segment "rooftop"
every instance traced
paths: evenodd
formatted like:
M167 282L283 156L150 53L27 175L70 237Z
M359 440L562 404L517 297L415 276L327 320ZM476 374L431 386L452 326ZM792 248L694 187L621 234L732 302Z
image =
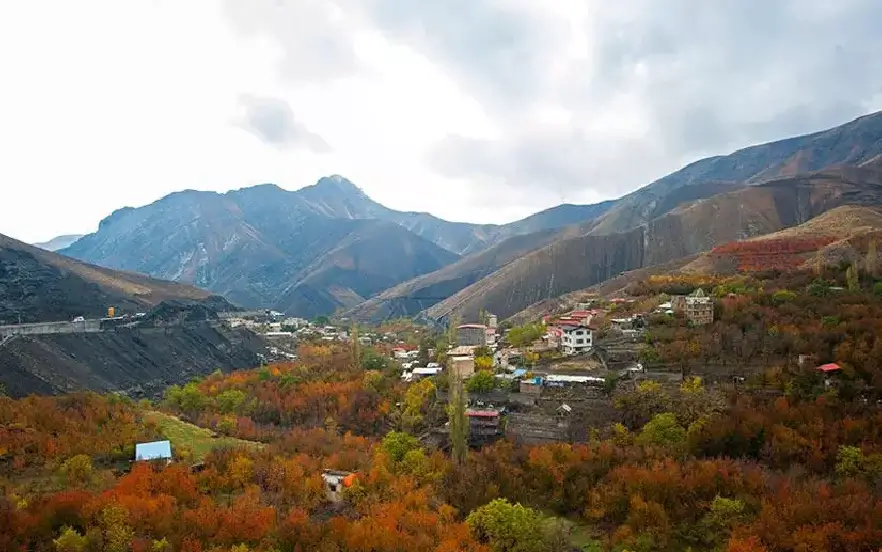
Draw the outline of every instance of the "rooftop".
M165 440L163 441L159 441L143 443L139 443L135 445L135 460L138 461L143 460L170 459L172 458L170 441Z

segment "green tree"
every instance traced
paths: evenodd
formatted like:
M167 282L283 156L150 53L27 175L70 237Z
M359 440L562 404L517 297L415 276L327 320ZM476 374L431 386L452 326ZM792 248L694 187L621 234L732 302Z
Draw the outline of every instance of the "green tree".
M780 305L784 303L790 302L796 299L797 297L796 293L786 289L779 289L773 293L772 298L773 302L777 305Z
M62 472L65 476L69 484L76 485L83 485L88 483L91 478L93 470L92 462L90 457L84 454L80 454L72 457L65 461L62 466Z
M451 448L451 456L455 465L460 466L464 465L468 451L468 434L469 428L466 413L466 408L467 400L462 381L459 377L452 377L450 384L450 401L448 407L448 414Z
M466 522L475 538L479 541L490 545L495 552L541 552L548 549L542 515L537 511L517 503L513 504L505 499L496 499L472 511L467 518Z
M487 393L493 390L496 385L496 380L494 376L491 372L484 370L477 372L466 381L466 388L469 393Z
M532 323L521 326L513 327L505 334L505 338L508 343L514 347L523 347L529 345L534 341L538 339L544 335L546 330L544 324L538 323Z
M668 412L655 415L642 429L636 440L637 444L664 446L675 448L681 448L685 443L687 435L686 429L679 425L675 414Z
M405 428L412 431L420 426L435 394L436 390L436 386L431 379L426 378L419 381L410 386L405 393L403 401L403 405L402 422Z
M64 526L61 530L59 536L52 541L57 552L84 552L88 544L88 539L69 526Z
M847 286L848 290L854 292L859 290L860 288L858 269L856 263L854 263L850 266L849 266L846 272L846 278Z
M101 529L104 546L103 550L107 552L128 552L134 533L133 529L128 523L128 511L123 507L117 504L112 504L105 507L99 514L99 522Z
M853 477L861 474L863 470L864 458L863 454L860 448L855 446L846 446L844 445L839 447L837 455L837 462L835 468L837 474L844 477Z
M391 431L382 439L382 450L395 462L401 462L407 454L409 452L420 448L419 443L415 437L405 432Z
M243 391L236 389L231 389L218 394L215 400L219 411L224 414L230 414L238 411L244 403L246 399L246 395Z
M208 403L208 398L200 391L196 382L190 382L182 387L174 385L167 389L164 398L166 405L170 407L192 415L202 411Z

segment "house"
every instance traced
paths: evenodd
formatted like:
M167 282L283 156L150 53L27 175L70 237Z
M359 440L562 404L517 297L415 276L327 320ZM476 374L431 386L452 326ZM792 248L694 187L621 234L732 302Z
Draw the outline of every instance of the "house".
M541 394L543 381L541 377L536 376L528 379L522 379L519 384L519 389L520 393L532 395L537 395Z
M322 474L322 478L325 484L326 496L329 501L334 502L340 502L342 499L342 493L344 489L352 486L357 481L357 474L353 472L325 469Z
M593 331L589 328L580 325L564 324L549 327L548 334L550 335L549 344L555 342L559 344L562 353L568 355L576 354L588 351L593 345Z
M496 330L498 323L498 318L496 315L487 313L486 318L486 324L489 330L490 329Z
M634 329L634 321L635 319L632 315L627 317L615 318L610 319L611 328L619 331L630 330Z
M714 319L714 306L712 298L708 297L705 293L703 289L700 288L685 298L685 312L687 320L696 325L702 325L712 323Z
M413 369L410 373L412 374L411 378L407 380L415 379L417 380L425 378L434 376L438 374L443 370L439 367L418 367Z
M469 436L481 438L496 436L501 434L501 414L500 410L491 408L475 409L477 408L469 408L465 411L469 422Z
M461 379L469 377L475 373L475 364L473 356L452 356L448 355L448 365L453 376Z
M695 325L700 325L712 323L714 318L714 306L713 299L706 294L702 288L699 288L691 294L687 296L673 296L670 301L671 305L671 311L684 313L688 321Z
M169 440L158 441L135 444L135 456L134 461L164 461L168 464L173 460L170 441Z
M825 374L829 374L836 373L841 371L841 365L834 363L827 363L816 367L816 371L817 370Z
M552 387L563 387L577 385L602 385L605 383L605 379L601 377L574 375L549 374L545 378L545 385Z
M485 346L487 343L487 326L480 324L464 324L456 327L456 333L457 345L462 346Z

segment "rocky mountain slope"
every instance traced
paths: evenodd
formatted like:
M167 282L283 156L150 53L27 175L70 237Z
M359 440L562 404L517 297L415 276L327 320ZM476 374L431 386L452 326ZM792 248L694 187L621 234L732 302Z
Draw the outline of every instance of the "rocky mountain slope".
M648 258L640 264L669 261L679 254L690 255L716 244L712 227L721 223L740 230L736 237L744 238L786 226L790 221L767 221L762 218L765 211L762 205L755 205L739 215L732 211L727 218L718 218L717 203L711 201L691 211L685 222L693 227L693 232L663 228L663 224L678 224L678 217L650 224L666 214L717 196L745 189L772 178L797 175L828 167L859 165L866 169L882 168L882 113L876 113L829 130L743 149L726 156L719 156L700 160L618 200L602 204L604 211L574 222L565 232L558 230L556 235L521 236L519 240L526 245L531 243L538 249L557 239L570 239L583 235L602 236L630 232L642 226L647 234L672 231L683 236L679 243L669 242L647 251ZM370 319L394 315L411 315L415 309L422 307L431 315L442 313L461 300L453 299L435 309L429 307L443 302L466 286L477 285L469 293L494 287L478 281L528 253L528 247L523 247L510 256L493 254L493 247L476 256L465 257L455 264L398 286L348 312L356 317ZM555 270L555 282L542 279L523 297L555 297L557 286L568 287L563 283L570 277ZM551 262L547 255L554 250L560 255L583 255L595 249L582 250L571 242L551 249L523 263ZM615 243L615 240L586 240L592 244ZM609 268L615 275L615 270L632 268L613 264ZM741 197L748 202L760 200L750 194ZM522 274L522 269L512 268L509 274ZM585 270L574 263L572 270Z
M456 262L441 269L397 285L343 313L346 316L360 320L379 321L391 318L413 316L487 276L521 256L550 243L559 237L561 230L544 230L538 232L512 237L490 248L461 258Z
M428 309L426 315L438 319L455 312L466 319L475 317L480 309L484 308L505 318L527 308L530 304L594 285L629 270L666 263L708 250L719 244L769 233L800 224L831 209L844 205L882 205L882 172L868 167L843 167L811 173L779 178L759 185L720 194L679 207L665 215L627 232L573 237L557 241L514 261L487 277Z
M172 194L146 207L119 209L100 223L98 232L85 236L62 252L67 255L112 268L143 272L159 278L194 284L215 291L244 306L265 306L304 316L333 313L338 308L350 307L399 283L439 269L456 261L460 252L484 248L515 235L554 228L599 215L610 205L556 207L509 225L478 225L446 222L424 213L408 213L391 210L371 200L364 192L340 176L322 178L318 183L292 193L273 185L262 185L221 194L188 190Z
M82 234L71 234L67 235L63 235L57 236L45 242L34 243L33 246L49 251L57 251L68 247L77 240L83 236Z
M769 234L748 239L726 243L714 248L683 267L682 272L708 274L728 274L753 270L775 268L783 270L816 266L819 261L823 265L857 261L863 267L870 240L882 244L882 207L847 205L832 209L802 224Z
M171 328L120 329L99 333L36 335L18 336L0 346L0 381L11 396L32 394L59 394L82 390L102 392L115 391L134 397L158 397L167 385L183 383L195 377L207 375L219 369L224 371L256 367L260 361L257 353L264 351L266 345L255 333L241 328L232 329L206 322Z
M139 274L115 271L86 264L0 235L0 325L36 322L69 321L74 317L98 318L106 316L107 307L113 305L119 314L146 313L142 316L122 320L127 326L86 333L11 335L7 327L0 331L0 385L13 396L35 393L62 393L74 390L119 391L135 396L154 396L170 383L179 383L214 371L253 367L261 362L257 354L265 348L261 339L250 331L242 329L231 330L220 325L216 312L237 309L224 298L191 286L158 280Z
M0 234L0 324L57 320L68 320L75 316L96 317L104 316L108 306L113 305L122 311L134 312L142 311L167 299L205 300L211 293L191 286L158 280L139 274L115 271L91 265L29 245Z
M721 191L719 187L755 184L774 178L801 174L841 165L857 165L877 159L882 152L882 112L877 112L833 128L810 134L749 147L725 156L717 156L699 160L636 191L623 197L597 221L592 230L596 235L624 231L657 218L684 201L710 196Z

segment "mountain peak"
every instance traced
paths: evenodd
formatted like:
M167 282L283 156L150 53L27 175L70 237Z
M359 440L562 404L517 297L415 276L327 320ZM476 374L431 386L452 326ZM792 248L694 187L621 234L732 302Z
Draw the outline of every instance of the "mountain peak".
M331 191L340 192L348 194L356 194L360 196L364 196L366 195L363 190L348 179L338 174L332 175L320 178L315 185L311 186L311 188L324 191L326 190Z

